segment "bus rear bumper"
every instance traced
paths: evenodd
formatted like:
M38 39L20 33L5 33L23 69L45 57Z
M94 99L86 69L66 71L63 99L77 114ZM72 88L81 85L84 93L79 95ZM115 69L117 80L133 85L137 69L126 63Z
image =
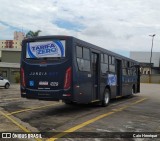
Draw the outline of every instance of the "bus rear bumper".
M65 90L54 90L56 91L52 90L38 90L26 89L24 93L24 91L22 92L21 90L21 97L24 97L30 99L35 99L44 100L51 101L66 100L72 100L72 97L71 90L63 91Z

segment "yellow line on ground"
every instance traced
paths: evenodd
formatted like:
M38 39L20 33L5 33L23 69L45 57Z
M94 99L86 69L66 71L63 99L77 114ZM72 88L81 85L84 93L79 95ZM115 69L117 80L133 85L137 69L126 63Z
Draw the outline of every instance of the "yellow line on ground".
M6 99L0 99L3 100L10 100L21 99L19 98L10 98Z
M123 110L135 104L137 104L147 99L148 98L144 98L142 99L137 101L125 106L115 109L114 110L114 111L106 113L107 114L103 114L96 117L85 122L75 126L69 129L64 131L65 132L60 133L49 139L46 141L55 141L55 140L64 136L79 129L88 125L98 120L108 116L115 113Z
M6 115L9 115L7 116L20 113L29 111L34 110L35 110L48 107L55 105L59 105L59 103L54 104L56 103L52 104L48 104L50 105L41 106L32 108L29 108L25 109L12 112Z
M100 115L101 116L97 116L97 117L87 121L83 123L69 129L63 132L56 135L52 138L51 138L46 141L53 141L66 135L79 129L85 126L87 126L87 125L92 123L100 119L108 116L114 113L115 112L108 112L108 113Z
M141 99L132 103L132 105L137 104L147 99L148 98L144 98L142 99Z
M30 133L32 132L30 131L25 127L20 124L15 120L6 114L4 112L0 111L1 115L3 115L5 117L17 126L25 132ZM39 141L43 141L40 139L35 139L35 140Z
M128 106L124 106L120 108L116 109L112 109L112 111L117 112L121 111L129 107L131 105L126 105Z
M130 104L117 109L111 109L116 112L121 111L131 106L139 103L147 99L148 98L145 98L141 99Z

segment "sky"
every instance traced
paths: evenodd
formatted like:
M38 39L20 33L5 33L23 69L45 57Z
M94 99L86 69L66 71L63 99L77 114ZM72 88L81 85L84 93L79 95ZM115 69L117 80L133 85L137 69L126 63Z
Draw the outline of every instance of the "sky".
M67 35L76 37L80 39L123 55L129 57L130 51L146 51L150 52L151 49L152 37L148 35L156 34L154 41L153 48L153 52L160 52L160 0L12 0L0 0L0 40L6 40L13 39L13 35L14 31L22 31L26 33L30 30L34 31L41 30L40 35Z

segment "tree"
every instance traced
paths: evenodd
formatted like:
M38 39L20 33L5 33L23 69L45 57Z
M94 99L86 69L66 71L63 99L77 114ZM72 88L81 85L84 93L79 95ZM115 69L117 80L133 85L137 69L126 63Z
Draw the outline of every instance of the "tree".
M35 32L30 30L26 35L27 38L34 37L40 36L39 35L39 33L42 31L40 30L35 31Z

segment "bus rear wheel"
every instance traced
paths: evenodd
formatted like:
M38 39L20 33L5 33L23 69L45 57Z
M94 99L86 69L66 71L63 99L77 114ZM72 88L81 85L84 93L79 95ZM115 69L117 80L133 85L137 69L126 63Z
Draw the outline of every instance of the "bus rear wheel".
M62 101L67 105L72 105L73 103L74 102L67 100Z
M101 103L102 107L105 107L109 105L110 99L110 93L109 89L105 89L103 96L102 105Z

